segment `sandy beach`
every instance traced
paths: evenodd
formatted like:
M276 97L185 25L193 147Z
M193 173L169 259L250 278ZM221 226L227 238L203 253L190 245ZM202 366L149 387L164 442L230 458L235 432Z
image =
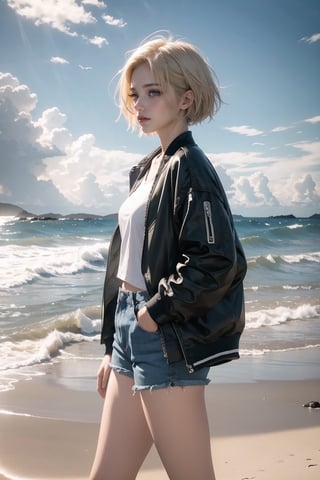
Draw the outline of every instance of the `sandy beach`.
M221 375L207 387L206 396L212 439L213 456L217 480L309 480L320 479L320 410L304 408L303 404L312 400L320 400L320 379L274 380L251 380L235 382L231 378L224 382ZM14 390L0 393L0 478L37 480L60 479L87 479L95 449L102 402L93 389L94 377L88 377L82 385L69 376L69 383L65 380L57 365L48 365L44 370L45 375L19 382ZM168 480L154 448L147 458L136 480ZM239 372L243 372L245 365L255 362L248 359L243 365L239 362ZM236 361L232 367L234 374L238 369Z

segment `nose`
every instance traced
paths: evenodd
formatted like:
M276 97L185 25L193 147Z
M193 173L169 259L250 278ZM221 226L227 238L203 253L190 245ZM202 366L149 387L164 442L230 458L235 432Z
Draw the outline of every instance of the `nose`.
M141 96L139 96L136 100L134 106L136 110L137 112L138 110L138 112L143 110L144 108L143 102Z

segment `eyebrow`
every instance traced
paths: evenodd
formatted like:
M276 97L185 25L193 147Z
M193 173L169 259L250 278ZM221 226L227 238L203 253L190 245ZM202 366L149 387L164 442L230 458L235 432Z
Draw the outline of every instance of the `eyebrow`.
M148 88L153 87L157 86L155 87L160 87L160 84L158 83L149 83L142 85L142 88ZM136 88L134 87L130 87L131 92L132 91L136 90Z

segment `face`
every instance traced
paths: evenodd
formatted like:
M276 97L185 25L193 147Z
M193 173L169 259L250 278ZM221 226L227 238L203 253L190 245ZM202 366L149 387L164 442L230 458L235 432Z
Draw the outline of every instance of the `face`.
M152 72L147 64L141 64L133 71L131 80L130 93L136 113L138 122L142 131L146 134L157 133L164 148L179 134L187 130L188 126L184 115L185 105L182 98L178 98L172 86L168 85L164 92L156 81Z

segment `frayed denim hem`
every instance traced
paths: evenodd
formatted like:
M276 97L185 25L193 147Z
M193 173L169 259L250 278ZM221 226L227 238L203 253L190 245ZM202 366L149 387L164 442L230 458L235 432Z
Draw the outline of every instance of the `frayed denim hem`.
M114 365L111 363L109 363L109 367L111 368L118 373L121 374L125 375L133 379L134 377L133 372L124 368Z
M198 379L193 381L191 380L180 380L167 382L162 384L148 385L134 385L132 388L134 392L134 393L148 390L151 392L155 390L161 389L165 388L169 390L174 387L179 387L183 388L185 387L202 385L205 386L209 384L210 383L210 379Z

